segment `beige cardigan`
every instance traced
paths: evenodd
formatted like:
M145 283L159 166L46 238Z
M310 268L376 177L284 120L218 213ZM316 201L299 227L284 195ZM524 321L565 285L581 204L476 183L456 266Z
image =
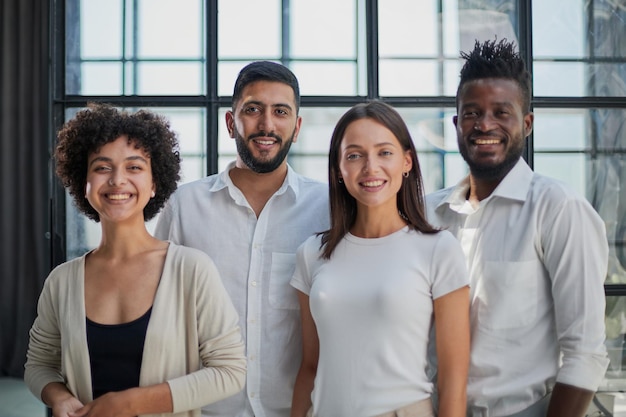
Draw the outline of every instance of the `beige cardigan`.
M168 381L172 395L174 416L199 416L201 407L234 394L241 390L245 382L246 363L242 339L238 324L238 316L223 286L218 273L211 259L201 251L170 243L147 330L141 367L140 386L147 386ZM48 276L39 299L37 316L30 332L30 340L25 368L25 381L34 395L41 399L41 390L50 382L62 382L84 405L92 400L92 391L89 354L86 337L86 317L84 301L84 277L85 255L58 266Z

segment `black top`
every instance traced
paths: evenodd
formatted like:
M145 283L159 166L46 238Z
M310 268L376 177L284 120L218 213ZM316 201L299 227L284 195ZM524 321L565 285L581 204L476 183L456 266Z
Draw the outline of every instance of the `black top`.
M144 344L147 328L151 314L151 307L143 316L131 322L114 325L108 325L96 323L87 318L87 341L89 353L92 383L92 391L94 399L109 392L120 391L130 388L139 386L139 382Z

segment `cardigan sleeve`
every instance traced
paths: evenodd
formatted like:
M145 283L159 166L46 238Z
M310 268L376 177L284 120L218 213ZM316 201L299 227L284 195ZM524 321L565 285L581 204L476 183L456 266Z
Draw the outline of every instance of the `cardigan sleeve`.
M47 279L39 298L37 309L37 316L29 332L29 342L25 367L24 380L32 393L41 400L41 392L46 385L52 382L65 383L61 370L61 334L54 307L50 279Z
M232 395L240 391L244 387L246 372L245 351L236 311L223 285L218 272L212 260L204 254L199 254L194 250L196 254L189 257L188 260L198 263L193 269L195 277L191 280L194 284L195 297L184 301L195 305L187 305L187 311L195 311L195 320L191 317L184 322L188 328L187 333L191 334L197 331L198 341L196 348L200 354L201 368L186 375L168 380L173 400L173 412L178 412L201 407Z

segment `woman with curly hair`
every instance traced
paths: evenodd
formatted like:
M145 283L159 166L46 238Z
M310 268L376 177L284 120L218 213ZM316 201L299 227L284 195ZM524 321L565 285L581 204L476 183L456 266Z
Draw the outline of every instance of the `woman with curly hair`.
M200 251L156 239L146 229L145 222L155 216L175 189L180 169L177 137L163 117L144 110L131 114L104 104L91 104L88 109L82 110L59 131L56 152L57 173L81 212L101 225L101 241L96 249L56 267L47 278L38 303L38 313L31 330L24 377L31 391L51 408L55 417L164 415L199 416L202 406L234 394L242 388L245 378L245 355L237 315L211 259Z

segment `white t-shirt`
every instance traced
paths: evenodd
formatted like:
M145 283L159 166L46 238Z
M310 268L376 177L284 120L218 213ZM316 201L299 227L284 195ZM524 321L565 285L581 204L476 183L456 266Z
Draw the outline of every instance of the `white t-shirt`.
M365 239L349 234L338 244L330 260L320 259L320 236L311 237L298 249L295 274L290 284L310 297L310 306L319 337L320 355L312 398L314 415L319 416L366 417L381 414L429 397L432 391L432 383L427 376L427 349L433 318L432 300L469 284L461 247L451 234L445 231L429 235L406 228L381 238Z

